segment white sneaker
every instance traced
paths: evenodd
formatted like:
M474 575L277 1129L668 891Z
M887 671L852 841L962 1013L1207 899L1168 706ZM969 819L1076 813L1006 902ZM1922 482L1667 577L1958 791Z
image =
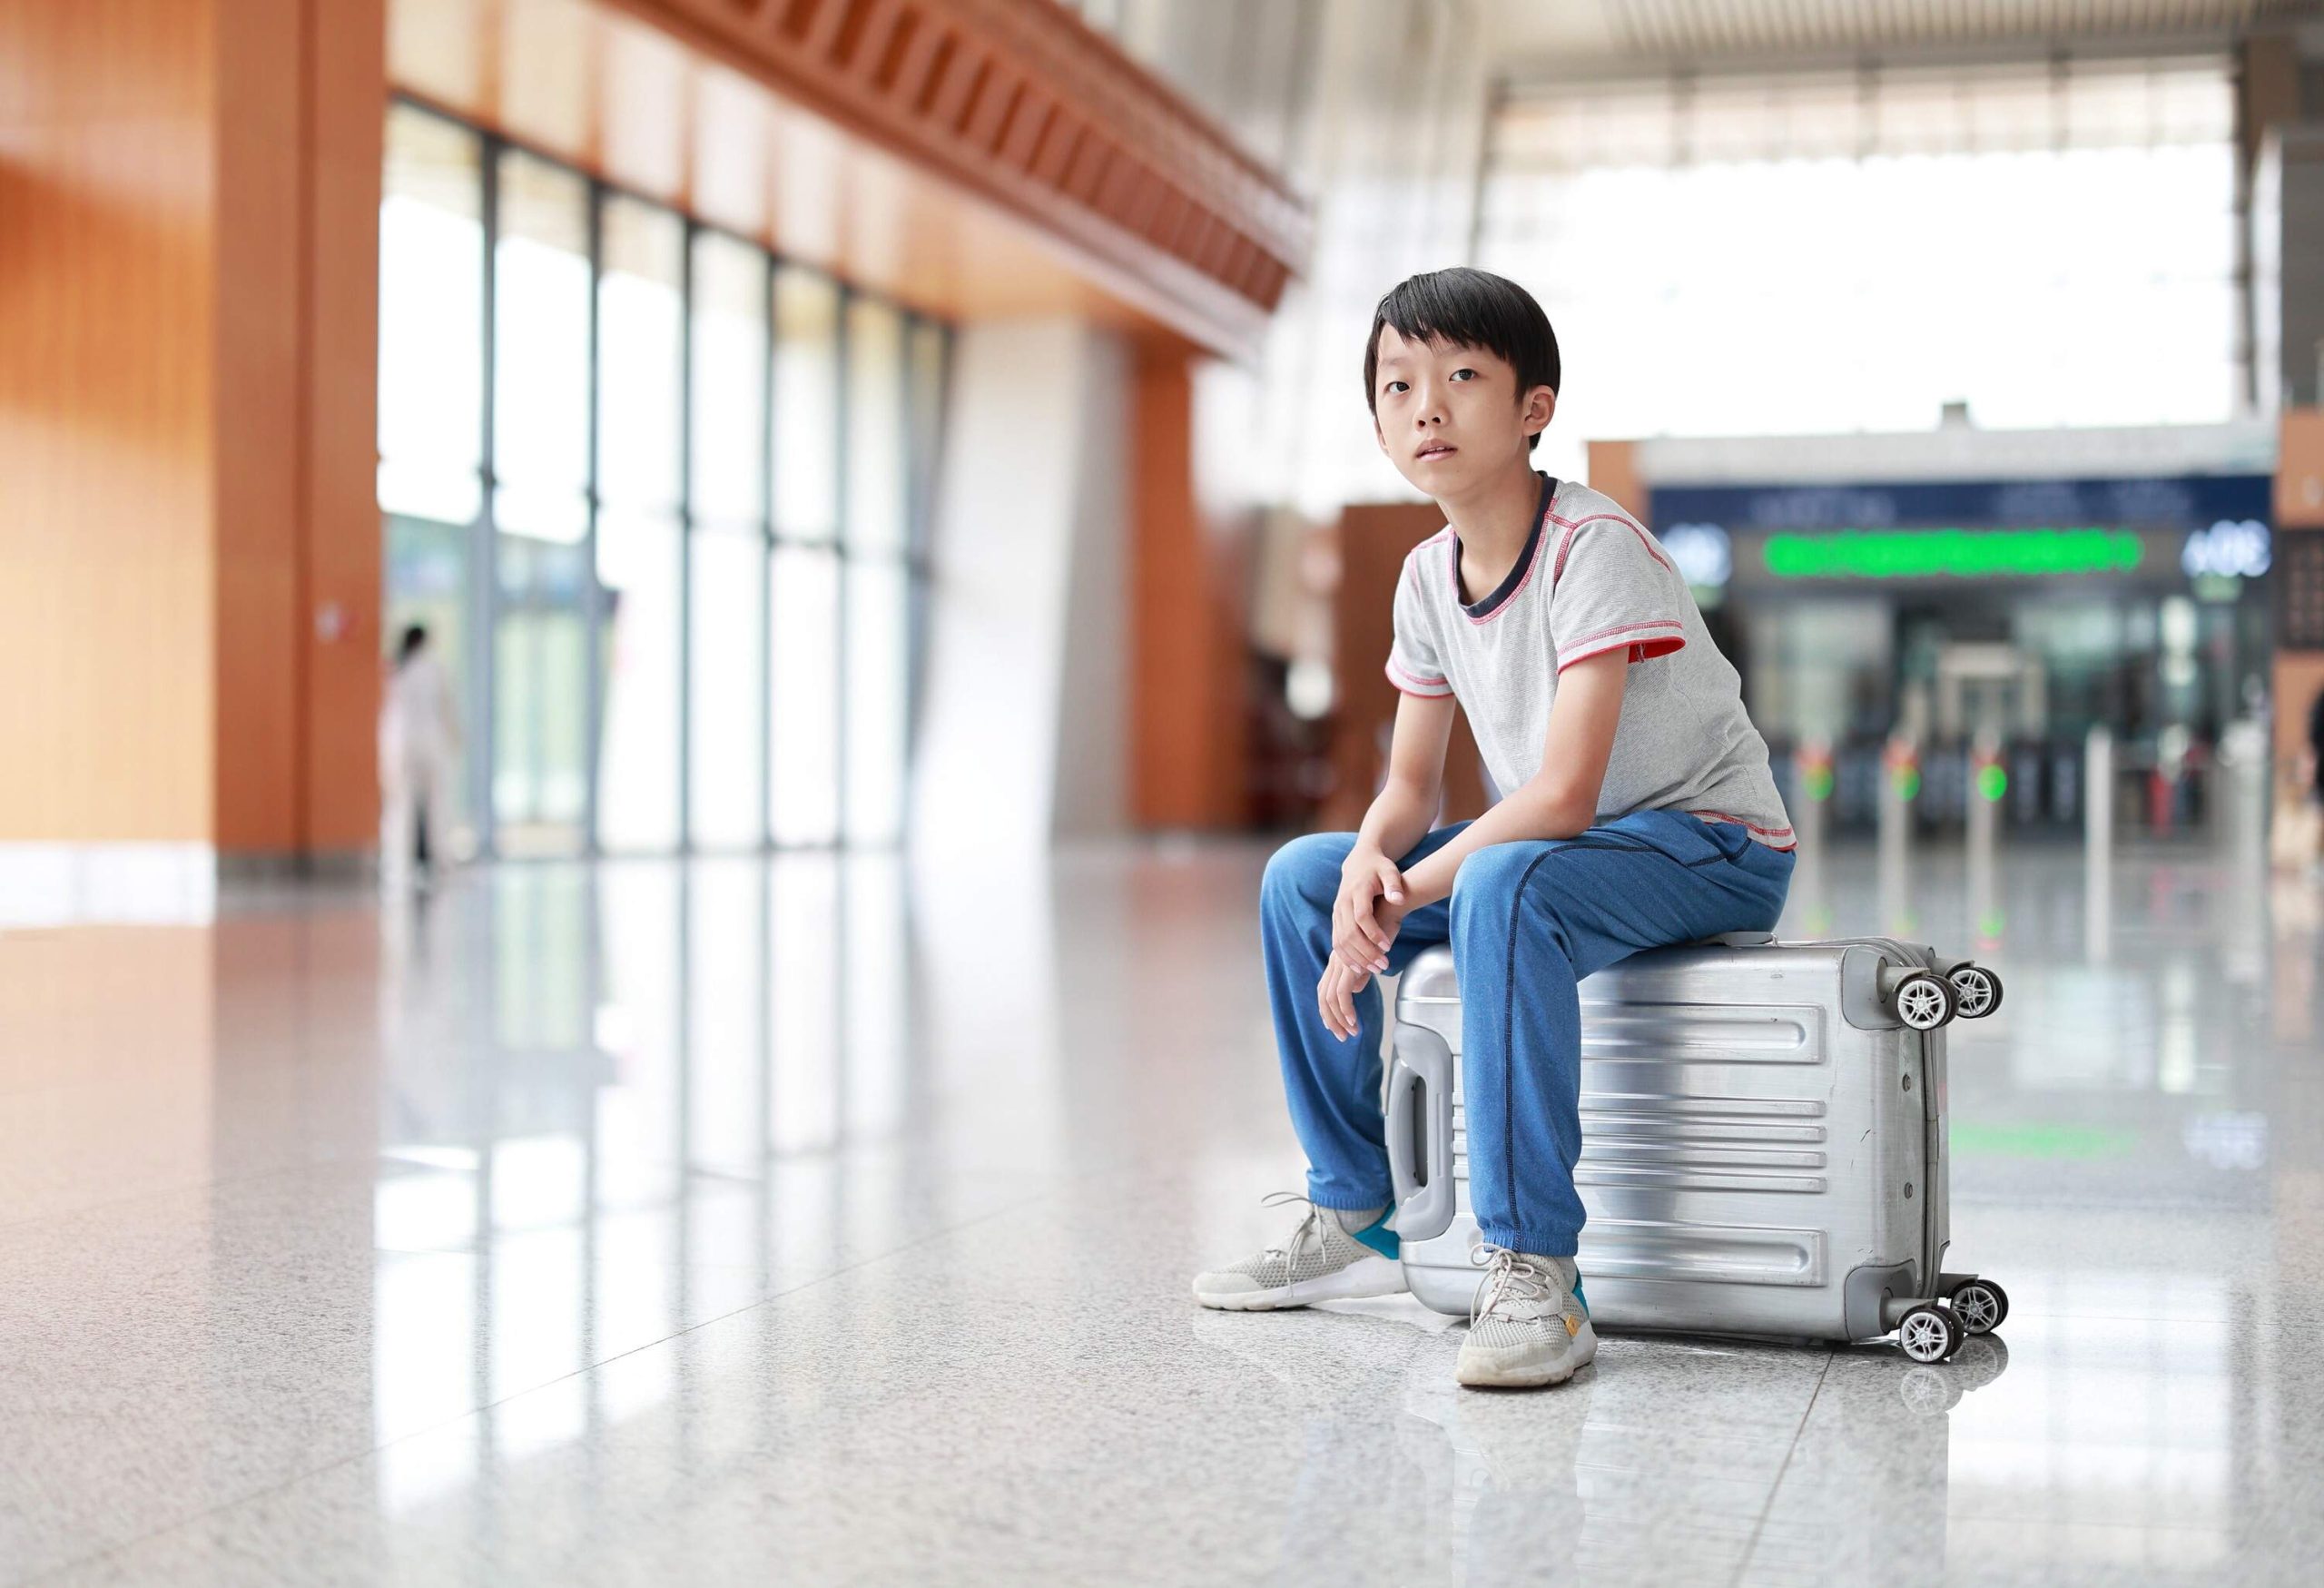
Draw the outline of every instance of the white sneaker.
M1472 1310L1471 1327L1455 1366L1458 1383L1471 1386L1535 1387L1562 1383L1594 1357L1597 1339L1580 1290L1578 1271L1571 1258L1534 1256L1484 1245L1475 1251L1487 1267Z
M1284 1246L1269 1248L1234 1267L1198 1274L1193 1283L1193 1297L1203 1307L1233 1310L1268 1310L1299 1307L1318 1301L1370 1297L1403 1293L1407 1288L1398 1255L1397 1237L1386 1228L1389 1213L1353 1236L1344 1230L1332 1211L1292 1192L1268 1196L1265 1206L1301 1202L1309 1210Z

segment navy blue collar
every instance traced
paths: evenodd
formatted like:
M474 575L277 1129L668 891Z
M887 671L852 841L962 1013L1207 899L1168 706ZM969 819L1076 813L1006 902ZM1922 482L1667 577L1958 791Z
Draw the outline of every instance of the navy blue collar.
M1475 604L1461 603L1463 612L1472 618L1486 617L1504 605L1519 587L1536 556L1559 482L1553 478L1536 470L1543 483L1531 532L1519 555L1497 587ZM1456 600L1460 596L1459 573L1460 540L1456 530L1453 537Z

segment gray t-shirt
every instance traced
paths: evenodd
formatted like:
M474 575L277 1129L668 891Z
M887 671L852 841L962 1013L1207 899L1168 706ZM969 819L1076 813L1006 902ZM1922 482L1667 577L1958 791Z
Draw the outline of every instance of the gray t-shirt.
M1658 541L1610 498L1581 485L1543 478L1541 507L1528 544L1499 587L1472 605L1460 598L1457 536L1450 526L1407 554L1393 601L1394 638L1385 672L1398 689L1419 695L1455 695L1462 704L1495 787L1513 791L1539 770L1560 671L1583 659L1619 648L1632 665L1596 814L1600 822L1643 809L1677 809L1709 819L1741 822L1763 845L1789 850L1795 838L1771 774L1767 745L1744 710L1737 672L1713 644L1688 585Z

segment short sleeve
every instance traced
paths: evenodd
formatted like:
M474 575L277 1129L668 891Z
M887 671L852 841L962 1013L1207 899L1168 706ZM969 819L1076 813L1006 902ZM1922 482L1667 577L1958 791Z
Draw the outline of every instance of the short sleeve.
M1454 693L1445 673L1435 638L1431 615L1418 584L1420 554L1417 550L1404 558L1393 601L1393 637L1385 670L1388 679L1403 693L1430 697L1448 696Z
M1668 655L1685 646L1684 603L1677 573L1667 554L1644 531L1623 517L1611 514L1585 519L1569 530L1553 571L1551 625L1558 670L1612 650L1626 649L1632 664Z

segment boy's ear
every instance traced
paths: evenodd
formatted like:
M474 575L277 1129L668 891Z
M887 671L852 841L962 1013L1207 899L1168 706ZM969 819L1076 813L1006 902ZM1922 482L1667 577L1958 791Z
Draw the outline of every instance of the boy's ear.
M1545 431L1553 418L1557 400L1556 390L1545 385L1538 385L1527 392L1522 421L1526 433L1530 435Z

